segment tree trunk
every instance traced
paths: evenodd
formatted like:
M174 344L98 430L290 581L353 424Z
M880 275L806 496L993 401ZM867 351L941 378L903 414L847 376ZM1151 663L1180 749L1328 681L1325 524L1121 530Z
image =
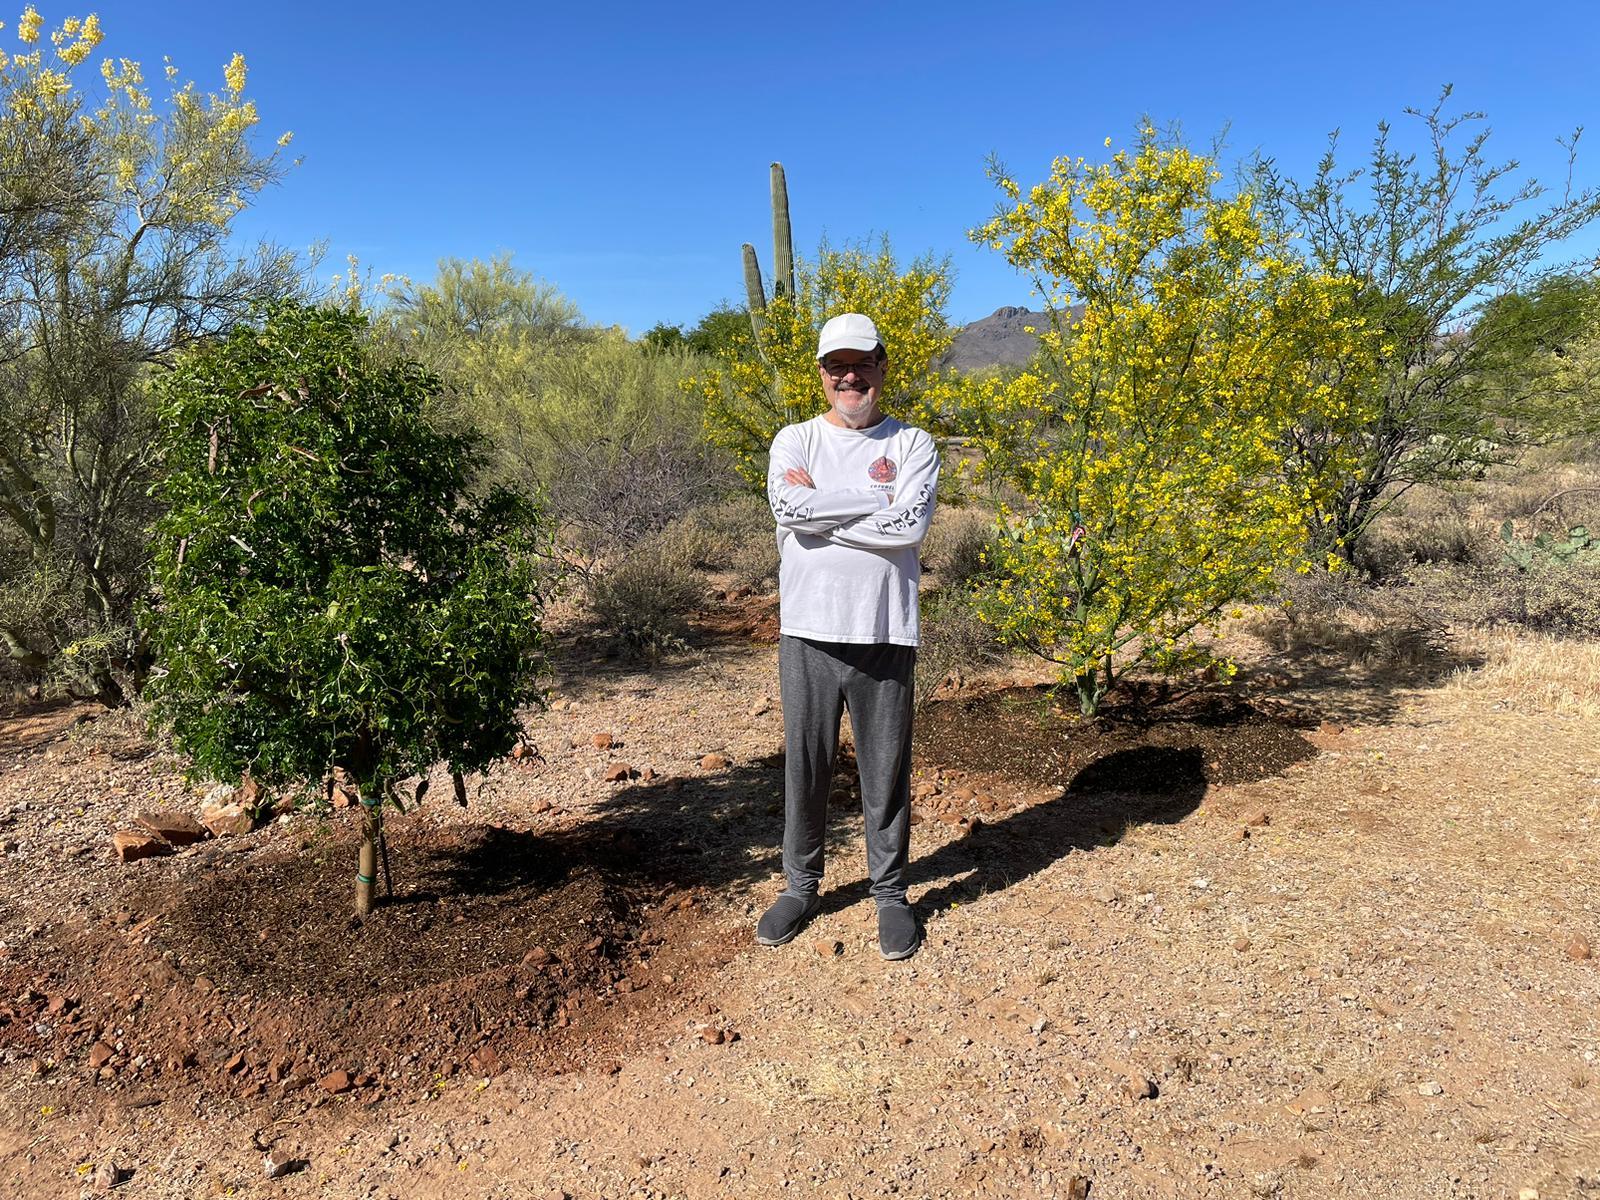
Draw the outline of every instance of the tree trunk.
M362 831L355 896L355 911L363 917L370 914L374 904L379 845L381 841L383 820L382 791L375 781L367 781L361 784L360 799L363 814Z

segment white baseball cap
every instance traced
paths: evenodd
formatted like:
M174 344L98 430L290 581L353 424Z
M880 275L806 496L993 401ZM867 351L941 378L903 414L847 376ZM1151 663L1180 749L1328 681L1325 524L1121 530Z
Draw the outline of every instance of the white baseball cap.
M883 344L873 321L864 315L856 313L845 313L829 319L821 329L816 356L819 360L831 353L838 350L873 351Z

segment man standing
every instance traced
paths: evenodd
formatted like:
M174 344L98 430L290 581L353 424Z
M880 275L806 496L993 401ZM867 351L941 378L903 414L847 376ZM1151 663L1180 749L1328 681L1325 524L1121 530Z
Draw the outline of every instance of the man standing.
M871 319L851 312L825 322L818 343L819 377L830 411L779 431L771 447L768 488L780 549L780 686L786 737L786 795L783 863L788 886L758 923L757 941L773 947L791 941L818 908L827 806L842 709L849 710L861 783L871 893L877 904L880 948L886 959L906 959L920 947L920 929L906 898L914 663L919 637L919 549L932 519L940 462L930 435L883 414L878 406L888 354Z

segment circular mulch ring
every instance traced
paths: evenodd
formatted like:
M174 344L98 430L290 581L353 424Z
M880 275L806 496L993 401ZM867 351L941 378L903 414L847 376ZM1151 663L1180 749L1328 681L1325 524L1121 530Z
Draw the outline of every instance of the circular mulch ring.
M511 1065L558 1072L616 1055L658 1011L676 1007L701 958L726 954L719 940L701 936L706 918L689 893L660 904L669 888L640 880L622 855L570 853L558 840L494 826L436 827L401 819L390 823L396 891L362 923L351 914L357 839L353 826L286 844L219 843L185 853L182 871L132 880L110 901L120 910L87 924L63 924L41 941L41 954L0 971L20 999L0 1016L0 1044L122 1090L285 1099L348 1090L367 1100L457 1074L492 1075Z

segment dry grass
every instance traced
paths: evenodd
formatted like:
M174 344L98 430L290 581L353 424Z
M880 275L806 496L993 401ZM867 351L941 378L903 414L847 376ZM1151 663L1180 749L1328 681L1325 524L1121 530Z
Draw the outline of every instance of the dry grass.
M1600 718L1600 643L1578 641L1509 630L1473 631L1463 637L1469 648L1484 658L1481 669L1455 671L1445 684L1445 692L1478 695L1511 710L1527 713L1546 713L1588 718Z

